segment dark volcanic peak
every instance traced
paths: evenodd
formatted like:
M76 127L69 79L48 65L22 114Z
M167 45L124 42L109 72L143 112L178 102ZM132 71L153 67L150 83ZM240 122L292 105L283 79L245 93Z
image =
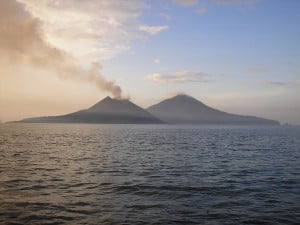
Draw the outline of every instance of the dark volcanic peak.
M70 114L59 116L45 117L25 119L21 122L42 122L65 123L116 123L125 124L148 123L162 123L162 121L156 118L147 111L136 105L127 99L117 99L106 97L91 107L87 109L76 112Z
M174 97L164 100L159 103L152 106L147 109L151 114L164 121L171 123L177 123L200 124L237 124L260 125L278 125L279 123L275 121L252 116L242 116L224 112L210 107L204 104L200 101L190 96L181 94Z
M279 123L275 121L252 116L244 116L223 112L210 107L204 104L200 101L190 96L183 94L181 94L165 100L148 108L147 111L133 103L127 99L118 99L107 97L103 99L94 105L87 109L65 115L58 116L44 117L26 119L20 122L30 122L65 123L117 123L121 124L152 123L162 123L162 121L169 123L203 124L236 124L259 125L278 125Z
M107 97L106 97L98 102L94 105L89 108L89 110L95 110L100 109L107 106L111 107L114 106L119 105L123 103L123 100L109 97L108 95Z
M176 95L170 98L170 99L179 100L194 100L198 101L198 100L189 95L185 94L180 94Z
M185 104L186 103L190 103L199 104L206 105L202 103L202 102L195 98L191 96L184 94L179 94L171 98L165 100L165 101L176 102Z
M92 113L103 113L121 115L119 114L125 115L123 114L130 115L139 115L150 116L150 113L133 103L127 99L118 99L107 97L106 97L85 111Z

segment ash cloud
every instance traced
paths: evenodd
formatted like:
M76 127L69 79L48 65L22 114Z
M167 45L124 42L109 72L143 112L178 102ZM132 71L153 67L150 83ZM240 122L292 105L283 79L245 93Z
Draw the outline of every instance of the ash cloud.
M89 69L85 69L80 66L79 60L62 50L52 46L47 42L41 29L41 22L36 18L35 18L26 10L24 5L14 0L0 0L0 58L7 61L7 66L16 66L19 64L28 64L36 68L51 71L61 78L64 79L76 80L93 83L100 89L111 93L116 98L122 98L122 89L112 81L108 81L101 72L101 66L97 63L91 63L90 68Z

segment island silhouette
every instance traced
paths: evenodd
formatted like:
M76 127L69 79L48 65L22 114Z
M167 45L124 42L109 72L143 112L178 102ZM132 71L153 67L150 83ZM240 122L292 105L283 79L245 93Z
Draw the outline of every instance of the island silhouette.
M221 124L254 125L280 125L278 121L252 116L246 116L233 114L221 111L210 107L198 100L190 96L181 94L162 101L154 105L144 109L133 103L127 99L119 99L108 97L105 98L89 108L65 115L28 118L17 122L32 123L92 123L115 124L159 124L163 123L178 124Z
M163 121L170 123L183 124L224 124L259 125L277 125L281 124L278 121L261 118L260 117L239 115L234 114L221 111L210 107L206 105L200 101L190 96L183 94L181 94L176 96L162 101L154 105L147 108L150 113Z

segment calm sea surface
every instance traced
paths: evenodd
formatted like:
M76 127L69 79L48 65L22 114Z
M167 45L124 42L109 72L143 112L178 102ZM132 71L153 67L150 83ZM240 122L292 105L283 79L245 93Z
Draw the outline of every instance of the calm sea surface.
M241 127L150 125L90 125L68 124L0 124L0 224L166 224L300 224L300 127L275 127L271 128Z

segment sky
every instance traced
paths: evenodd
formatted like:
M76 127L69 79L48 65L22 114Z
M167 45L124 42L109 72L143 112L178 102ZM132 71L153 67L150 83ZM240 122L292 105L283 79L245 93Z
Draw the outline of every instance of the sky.
M228 112L245 115L253 115L278 120L283 123L300 124L300 0L103 0L0 0L0 121L16 120L29 117L64 114L89 107L108 95L117 98L129 98L135 103L143 107L147 107L181 92L190 95L210 106Z

